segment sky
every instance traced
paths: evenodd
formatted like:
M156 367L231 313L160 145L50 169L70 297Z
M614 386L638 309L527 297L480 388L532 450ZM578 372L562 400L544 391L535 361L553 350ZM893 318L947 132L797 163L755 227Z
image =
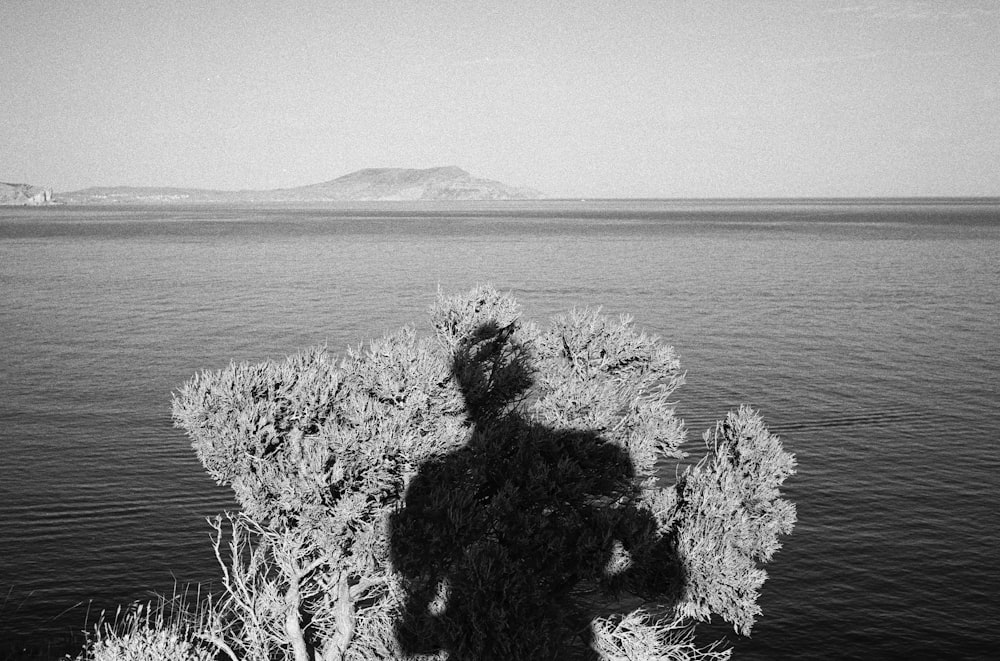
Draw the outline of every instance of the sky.
M63 192L98 185L178 186L232 190L289 187L326 181L362 168L458 166L478 176L536 188L554 197L797 197L1000 196L1000 2L985 0L885 1L831 0L634 1L320 0L301 1L181 0L0 0L0 181L35 184Z

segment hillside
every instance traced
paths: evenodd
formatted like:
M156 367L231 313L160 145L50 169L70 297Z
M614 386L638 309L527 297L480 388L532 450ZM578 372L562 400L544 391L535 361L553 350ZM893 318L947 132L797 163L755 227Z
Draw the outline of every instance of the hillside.
M474 177L458 167L439 167L427 169L386 168L382 169L363 169L325 183L273 192L288 193L302 199L367 200L478 200L503 199L529 199L542 197L536 190L514 188L496 181Z
M512 187L497 181L475 177L458 167L439 167L426 169L387 168L361 170L326 182L299 187L256 191L223 191L200 189L132 187L102 187L57 194L55 199L66 204L217 203L241 203L295 202L446 200L493 200L536 199L544 196L540 192L530 189Z
M0 205L29 206L44 205L52 203L52 190L24 184L0 183Z

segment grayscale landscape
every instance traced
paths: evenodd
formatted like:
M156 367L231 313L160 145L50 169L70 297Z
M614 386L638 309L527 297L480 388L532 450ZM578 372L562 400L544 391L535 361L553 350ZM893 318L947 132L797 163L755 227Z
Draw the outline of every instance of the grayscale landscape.
M1000 369L1000 7L991 1L845 0L680 3L528 2L221 3L9 0L0 29L0 254L0 661L406 661L557 659L571 661L850 659L993 659L1000 648L996 531L1000 528L997 379Z

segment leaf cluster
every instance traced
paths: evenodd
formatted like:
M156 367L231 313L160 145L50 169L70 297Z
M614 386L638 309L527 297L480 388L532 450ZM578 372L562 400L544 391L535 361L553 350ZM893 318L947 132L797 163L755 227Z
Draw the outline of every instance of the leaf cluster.
M710 451L699 464L685 472L676 486L678 500L674 514L677 533L677 552L687 578L678 613L703 620L717 613L743 635L748 635L757 616L761 613L756 599L768 574L757 564L768 562L780 547L778 536L790 534L796 519L795 505L780 498L780 486L795 470L795 458L783 450L778 438L769 433L758 413L743 405L737 412L730 412L714 431L706 432L705 441Z

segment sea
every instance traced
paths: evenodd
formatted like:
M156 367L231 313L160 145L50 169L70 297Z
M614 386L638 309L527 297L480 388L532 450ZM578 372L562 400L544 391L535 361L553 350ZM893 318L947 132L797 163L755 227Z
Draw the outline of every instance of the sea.
M674 394L695 458L703 432L743 402L757 408L799 464L783 491L798 507L798 523L774 558L759 603L763 613L747 639L717 624L709 628L734 648L734 659L1000 659L1000 199L857 199L853 200L622 200L444 203L368 203L299 207L57 207L0 208L0 658L55 658L98 621L100 612L129 602L219 587L206 518L237 506L228 489L215 485L170 417L171 393L198 371L224 368L232 361L263 361L321 345L337 354L406 325L429 334L428 311L438 292L459 293L483 283L514 294L526 319L541 322L579 307L600 307L606 315L632 315L635 324L678 350L687 380ZM661 478L673 482L673 466Z

